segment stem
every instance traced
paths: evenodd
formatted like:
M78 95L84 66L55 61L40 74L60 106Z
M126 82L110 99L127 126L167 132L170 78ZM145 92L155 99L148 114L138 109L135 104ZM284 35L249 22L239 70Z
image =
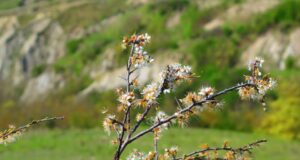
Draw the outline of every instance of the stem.
M259 140L252 143L251 143L239 148L226 147L222 147L210 148L205 149L192 152L183 156L181 157L183 158L178 158L175 160L183 160L185 158L190 157L196 155L200 153L202 153L210 151L221 151L219 150L227 151L231 151L235 153L239 152L240 153L246 152L250 152L251 149L253 149L253 147L257 146L263 143L265 143L268 141L263 139L264 140Z
M133 54L134 48L134 44L132 44L129 57L127 63L127 85L126 90L127 88L127 94L130 90L131 82L130 81L130 77L131 75L134 71L129 70L131 69L132 62L131 64L131 58Z
M245 83L247 84L240 84L229 88L221 91L208 97L201 101L193 103L193 104L185 108L174 114L166 119L155 124L149 128L139 133L135 136L128 140L126 143L131 143L137 139L150 132L155 128L161 125L169 122L173 119L177 118L178 115L186 112L191 110L192 108L196 106L200 106L204 103L209 100L211 100L217 97L226 93L242 87L249 86L253 86L253 84ZM125 147L127 144L125 145L124 143Z
M147 107L142 115L141 119L137 122L136 123L130 131L130 113L131 105L127 107L124 118L123 122L124 126L122 127L122 131L120 136L119 137L119 145L117 150L115 154L115 160L119 160L122 153L124 151L128 144L129 144L141 137L150 132L155 128L165 123L169 123L172 119L178 118L176 117L181 114L191 110L192 108L196 106L200 106L204 103L208 101L213 100L217 97L226 93L242 87L248 86L252 86L257 87L253 84L252 84L246 83L248 84L239 84L235 86L225 89L217 93L207 97L199 102L195 102L191 105L187 107L182 109L166 119L155 124L149 128L143 131L142 131L133 137L132 136L132 135L137 129L150 111L153 104L152 103L147 105ZM131 84L130 78L131 74L136 70L131 70L131 57L133 53L134 47L133 43L132 45L127 65L127 93L129 93ZM167 82L165 78L159 90L156 95L157 98L164 90L167 85L166 84ZM127 128L129 131L126 139L124 142L124 135ZM166 75L167 79L168 75ZM128 128L125 127L127 126Z
M129 105L126 110L125 113L125 115L122 124L123 124L121 133L119 137L118 136L119 141L119 145L114 157L115 160L119 160L122 152L123 152L122 148L124 136L126 131L130 129L130 113L131 105ZM126 66L127 72L127 81L126 92L129 93L130 91L131 81L130 83L130 78L131 74L136 70L132 70L131 72L131 67L132 63L131 62L131 58L133 54L134 48L134 44L132 44L131 47L130 54L127 63L127 68ZM126 128L127 127L129 128Z
M131 82L130 79L131 74L134 72L134 71L135 70L131 71L131 64L132 66L131 58L133 54L134 48L134 44L132 44L130 54L128 61L127 68L127 93L131 92L130 91ZM128 126L127 130L131 129L130 128L130 112L131 106L132 105L128 106L127 111L127 123L128 125L127 128Z
M63 117L54 117L50 118L46 117L45 118L38 120L34 120L27 124L17 128L11 131L5 133L5 132L4 130L4 134L0 134L0 139L4 138L4 139L11 135L12 135L19 132L24 131L24 130L29 128L33 126L34 125L35 125L48 121L57 120L61 120L65 118Z
M159 153L158 152L158 139L157 136L156 138L154 134L154 146L155 156L154 160L158 160Z
M121 152L123 152L123 151L129 143L128 142L130 139L132 135L138 128L145 118L151 109L153 104L154 103L150 103L148 104L146 109L142 115L141 119L137 122L136 123L132 129L129 133L125 142L121 148ZM156 95L156 98L160 96L159 95L163 92L165 88L164 89L164 85L162 85ZM166 80L164 80L164 83L162 84L164 84Z
M145 118L151 109L151 108L153 104L151 103L149 104L148 104L145 110L142 115L141 119L137 122L131 131L128 137L128 140L131 136L137 129L141 123ZM160 87L160 88L155 97L155 99L158 98L161 93L163 93L164 89L165 91L164 84L166 83L166 79L164 79L163 83Z

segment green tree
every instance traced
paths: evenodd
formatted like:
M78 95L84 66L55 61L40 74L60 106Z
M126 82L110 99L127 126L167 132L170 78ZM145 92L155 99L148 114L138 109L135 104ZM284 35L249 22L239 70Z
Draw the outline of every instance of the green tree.
M300 139L300 98L299 100L300 94L300 89L299 91L300 85L299 83L300 77L298 76L294 77L290 77L284 81L280 81L280 85L278 87L278 99L274 101L270 104L270 111L264 119L262 123L262 128L268 132L272 134L279 135L291 139Z

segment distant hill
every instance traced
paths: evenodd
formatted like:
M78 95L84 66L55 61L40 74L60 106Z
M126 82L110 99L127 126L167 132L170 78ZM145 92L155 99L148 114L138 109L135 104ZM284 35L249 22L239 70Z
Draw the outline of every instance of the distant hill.
M12 97L21 102L29 103L42 100L50 95L62 97L73 96L77 99L88 96L95 92L101 93L123 85L122 79L117 79L124 69L125 57L119 43L124 35L135 33L148 32L153 38L148 50L158 62L141 72L141 80L143 84L152 79L156 79L159 68L176 61L192 64L198 74L205 77L201 82L211 82L219 87L237 82L239 78L231 77L223 83L217 83L216 75L206 72L206 70L220 74L231 73L247 65L248 60L258 55L267 59L267 67L269 71L282 70L292 67L300 67L300 1L262 0L209 0L191 1L185 0L171 1L130 0L126 1L112 0L67 0L63 1L53 0L27 1L25 5L19 0L3 1L0 4L0 77L3 88L1 92L2 97ZM200 82L195 85L201 86Z

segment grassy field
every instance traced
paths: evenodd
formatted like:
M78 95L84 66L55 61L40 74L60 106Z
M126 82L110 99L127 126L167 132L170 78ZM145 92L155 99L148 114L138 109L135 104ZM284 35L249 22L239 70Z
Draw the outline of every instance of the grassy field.
M111 139L100 129L81 130L75 129L69 130L38 130L27 133L20 138L17 142L4 146L0 146L0 160L58 160L91 160L96 159L107 160L112 159L112 155L114 151L114 146L110 143ZM256 140L265 138L269 140L269 142L260 148L255 150L255 159L262 160L297 160L300 156L300 142L283 140L279 138L258 134L254 134L206 129L185 129L183 130L174 128L165 133L160 143L160 149L173 146L173 144L178 144L181 153L183 152L187 153L200 146L201 144L206 143L212 146L222 146L223 140L228 140L232 147L239 146ZM134 148L138 148L143 151L151 150L152 138L151 136L139 140L135 145L126 150L125 156Z

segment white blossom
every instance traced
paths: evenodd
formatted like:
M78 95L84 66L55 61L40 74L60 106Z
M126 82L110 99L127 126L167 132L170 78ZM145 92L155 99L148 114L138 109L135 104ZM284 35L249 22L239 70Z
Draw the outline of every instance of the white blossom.
M248 86L242 87L238 89L238 92L242 100L243 99L249 99L258 100L265 104L263 99L267 91L271 89L275 86L276 82L276 81L267 75L262 75L260 69L262 66L264 62L265 61L261 58L254 58L256 59L249 63L249 70L251 71L251 75L249 76L245 76L246 81L247 83L255 85L256 86Z
M144 66L153 62L154 60L149 54L148 56L148 52L145 51L143 46L135 46L134 51L134 52L131 58L131 62L134 66L136 68L140 68Z
M134 97L135 98L133 93L132 92L126 93L125 93L120 96L118 100L120 100L118 101L124 105L130 106L132 101L133 99L134 101Z
M158 84L156 83L152 83L148 85L147 85L143 90L141 94L143 94L145 100L146 100L151 103L155 101L156 100L156 96L158 89Z
M203 87L198 93L199 95L203 97L207 97L213 95L214 93L214 89L211 87Z
M167 119L168 117L168 116L165 112L161 111L158 111L156 114L155 118L154 116L154 123L156 124ZM162 131L167 130L169 125L169 123L165 123L161 125L154 129L154 133L156 138L158 139L160 136Z
M164 90L168 90L167 93L174 89L176 83L177 83L183 80L186 80L192 77L191 67L190 66L186 66L179 64L171 64L173 65L168 65L167 69L160 73L161 80L161 84L162 86L163 84Z
M110 134L112 129L113 129L113 124L114 126L112 118L113 119L115 119L115 115L107 115L103 122L103 125L104 131L108 133L109 134Z

